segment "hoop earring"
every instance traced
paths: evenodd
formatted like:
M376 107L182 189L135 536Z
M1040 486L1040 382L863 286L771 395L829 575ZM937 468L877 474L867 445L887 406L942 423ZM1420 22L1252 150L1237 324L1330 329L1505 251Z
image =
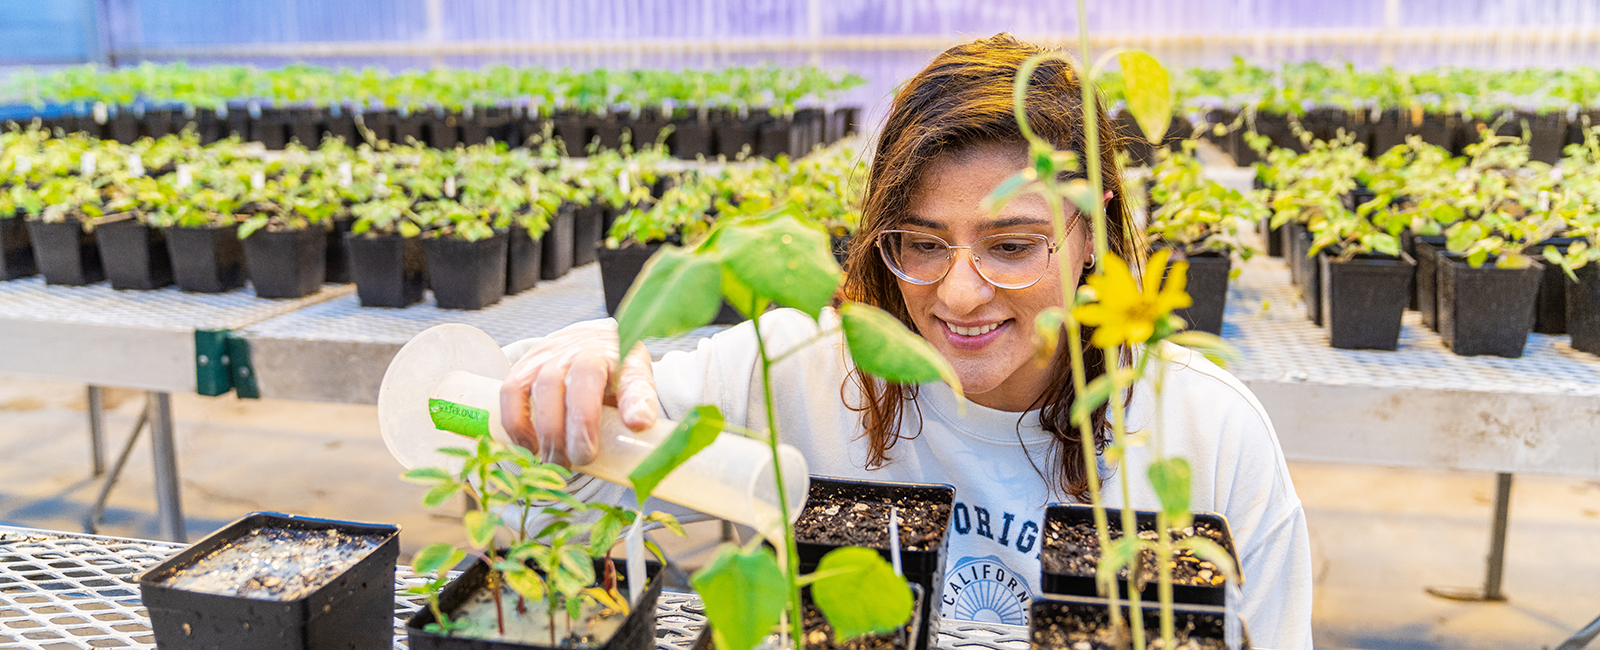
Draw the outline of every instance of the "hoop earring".
M1088 257L1084 265L1084 269L1091 269L1095 267L1096 263L1096 259L1094 253L1088 253Z

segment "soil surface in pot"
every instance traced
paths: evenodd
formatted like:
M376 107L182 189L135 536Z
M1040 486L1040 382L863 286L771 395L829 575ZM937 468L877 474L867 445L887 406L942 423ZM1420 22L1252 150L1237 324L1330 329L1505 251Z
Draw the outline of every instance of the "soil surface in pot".
M1073 650L1124 650L1131 645L1130 631L1112 629L1108 621L1102 619L1095 628L1088 629L1080 622L1051 621L1041 630L1034 632L1035 639L1041 637L1047 642L1035 646ZM1189 635L1193 628L1182 626L1180 621L1180 625L1175 631L1174 636L1177 650L1225 650L1227 646L1224 641L1216 639L1190 639ZM1150 650L1158 650L1164 647L1159 630L1146 627L1146 647Z
M906 647L900 641L903 630L886 634L870 634L841 643L836 641L833 627L827 621L820 609L812 602L808 593L804 600L804 614L805 648L809 650L892 650Z
M277 601L290 601L302 598L352 567L382 544L384 538L374 535L353 535L334 529L314 530L259 527L219 548L177 572L167 582L168 587L187 591Z
M1047 548L1062 548L1062 552L1042 553L1042 567L1045 572L1062 575L1090 577L1096 576L1100 553L1097 531L1093 522L1069 523L1049 520L1046 525ZM1190 551L1182 549L1174 549L1173 584L1187 586L1220 586L1226 578L1212 563L1202 560ZM1223 546L1225 536L1222 530L1204 521L1194 521L1190 527L1171 530L1171 539L1175 541L1199 534ZM1157 573L1155 553L1146 551L1141 554L1142 575L1148 580L1155 580ZM1141 530L1138 534L1142 540L1156 541L1158 536L1155 530ZM1113 522L1109 538L1114 542L1122 537L1122 530ZM1119 580L1126 580L1127 572L1125 568L1118 573Z
M917 552L933 550L940 544L943 527L940 523L949 521L951 505L905 497L887 501L864 501L838 495L819 495L809 499L795 527L797 538L810 543L859 546L882 549L890 549L889 528L891 509L898 508L901 550Z
M585 598L575 626L563 607L551 619L544 602L530 602L507 586L501 585L501 601L504 607L505 633L500 632L495 600L489 589L479 589L449 616L454 620L467 620L471 625L456 635L464 637L563 648L599 647L605 645L616 633L627 619L627 614L600 605L590 598Z

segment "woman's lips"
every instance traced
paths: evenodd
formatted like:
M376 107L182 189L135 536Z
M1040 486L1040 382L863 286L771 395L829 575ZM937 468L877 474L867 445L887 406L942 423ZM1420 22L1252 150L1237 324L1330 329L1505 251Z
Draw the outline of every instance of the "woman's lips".
M1012 321L1008 319L1001 322L992 330L976 336L967 336L954 332L948 323L940 319L941 329L952 347L959 350L980 350L996 339L1011 326Z

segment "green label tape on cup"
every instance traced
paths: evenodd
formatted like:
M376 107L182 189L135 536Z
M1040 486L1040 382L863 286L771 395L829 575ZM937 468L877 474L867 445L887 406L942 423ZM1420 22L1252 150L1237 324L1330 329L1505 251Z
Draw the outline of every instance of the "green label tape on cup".
M429 411L432 421L436 428L471 438L489 435L489 414L486 410L444 400L430 398L429 403Z

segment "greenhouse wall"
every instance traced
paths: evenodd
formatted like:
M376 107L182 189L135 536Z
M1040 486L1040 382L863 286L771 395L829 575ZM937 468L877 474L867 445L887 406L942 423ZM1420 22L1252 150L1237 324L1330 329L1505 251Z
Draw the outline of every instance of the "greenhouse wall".
M535 3L522 0L98 0L99 23L112 26L102 37L104 52L82 43L82 59L122 65L144 60L275 65L296 61L355 66L377 65L394 69L498 63L583 68L602 66L709 67L767 62L846 68L870 80L839 101L866 107L870 118L879 116L894 85L912 75L934 54L952 44L1005 31L1043 42L1073 46L1078 27L1074 3L1013 0L886 0L871 3L840 0L549 0ZM1591 0L1237 0L1126 0L1089 3L1088 22L1097 48L1124 45L1146 48L1177 67L1226 65L1235 55L1260 64L1290 60L1348 61L1361 68L1388 65L1413 69L1444 65L1510 67L1556 66L1600 60L1600 4Z

